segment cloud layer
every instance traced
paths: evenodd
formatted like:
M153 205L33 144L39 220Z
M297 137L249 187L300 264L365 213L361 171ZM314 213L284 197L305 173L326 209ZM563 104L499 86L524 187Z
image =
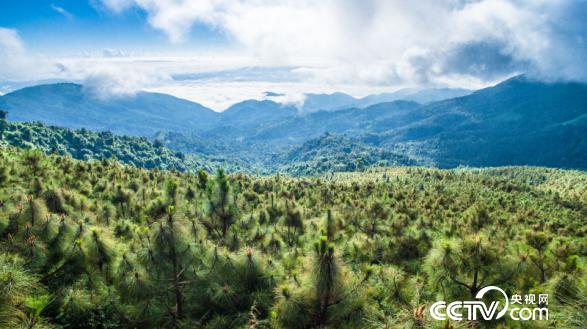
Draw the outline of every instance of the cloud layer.
M86 84L102 98L117 94L130 94L143 89L165 92L197 101L219 110L245 98L263 98L267 90L286 94L285 100L299 101L305 91L314 93L342 91L358 96L416 86L449 86L469 88L480 88L519 73L525 73L543 80L587 80L587 0L422 0L416 1L386 0L92 0L116 15L123 15L125 11L140 10L147 19L146 24L167 36L170 45L183 52L173 54L163 48L140 52L124 49L94 49L85 54L59 55L30 53L17 31L0 27L0 62L9 64L0 66L0 81L72 80ZM222 36L229 44L221 49L209 48L192 37L191 31L204 28L208 31ZM66 8L52 6L54 10L68 17ZM0 92L10 89L0 83Z
M104 0L105 6L119 12L136 5L146 12L151 26L164 32L172 42L184 41L195 24L206 24L232 37L243 52L284 65L304 65L321 67L315 73L325 81L358 80L374 84L422 83L459 79L472 80L493 80L524 71L544 78L587 80L587 69L582 65L587 59L586 37L587 33L587 1L510 0L424 0L416 1L388 0L251 0Z

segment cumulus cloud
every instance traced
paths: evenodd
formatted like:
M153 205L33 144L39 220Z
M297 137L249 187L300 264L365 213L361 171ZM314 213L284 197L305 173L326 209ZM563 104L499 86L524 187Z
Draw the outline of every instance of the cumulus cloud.
M0 65L0 78L7 80L17 75L26 68L26 60L24 60L25 51L25 47L16 30L4 28L0 27L0 62L5 63L10 63L10 65Z
M121 72L119 68L107 69L103 68L94 72L88 72L83 80L83 84L86 89L97 97L104 99L119 96L126 96L133 95L141 90L146 89L154 85L158 85L169 79L168 75L152 72L150 74L143 72L138 72L135 70L127 70Z
M166 70L158 70L157 66L145 64L141 65L133 59L124 58L125 54L119 51L111 50L105 50L103 56L86 56L56 59L31 53L28 49L16 30L0 27L0 62L7 65L0 65L0 81L5 85L0 85L2 92L10 91L9 85L21 86L40 81L52 81L57 80L74 81L83 83L99 97L105 97L120 94L128 95L171 79Z
M279 98L284 102L299 103L305 93L329 93L340 91L360 97L373 93L394 91L402 87L427 86L448 86L470 88L480 88L519 73L526 73L545 80L561 79L587 81L587 5L587 1L556 0L422 0L416 1L384 0L91 0L97 7L121 14L126 10L141 10L152 28L162 31L173 45L141 51L126 49L95 49L93 53L58 58L31 54L16 30L0 28L0 61L9 64L0 66L0 81L58 79L84 83L100 97L122 94L128 95L144 89L169 93L200 102L220 111L233 103L248 98L263 99L265 91L270 90L285 94ZM223 48L214 48L190 38L192 30L206 26L207 33L220 33L229 44ZM172 49L181 51L172 55Z
M42 56L33 55L28 52L25 44L16 30L2 27L0 27L0 64L0 81L41 80L51 78L55 72L59 71L59 68Z
M298 65L318 68L314 72L320 79L342 81L361 80L372 84L427 83L444 80L450 76L483 80L500 78L521 72L527 72L545 78L587 80L587 70L582 64L587 58L585 39L587 31L585 18L587 2L566 0L555 1L539 0L422 0L418 1L386 0L259 0L251 1L229 0L103 0L105 6L115 11L121 11L134 5L145 11L151 26L164 32L172 42L184 41L195 24L205 24L232 37L242 50L260 58L276 61L281 65Z

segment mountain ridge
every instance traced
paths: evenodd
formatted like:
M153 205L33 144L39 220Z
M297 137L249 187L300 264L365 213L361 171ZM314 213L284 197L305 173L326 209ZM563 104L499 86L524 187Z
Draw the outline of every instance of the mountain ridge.
M195 127L205 127L216 120L215 112L197 103L160 93L139 92L134 95L119 96L105 99L98 97L82 85L71 83L58 83L28 87L12 92L0 97L0 107L9 113L9 119L13 121L41 121L47 124L72 128L85 128L98 131L103 130L110 130L117 133L150 137L158 131L163 129L184 131L185 122L189 122Z
M546 83L519 76L467 95L423 105L415 102L402 100L380 103L363 108L354 107L330 111L300 112L296 107L269 100L248 100L235 104L224 112L203 111L198 124L186 120L177 123L179 128L157 121L139 134L133 129L121 129L124 133L150 137L158 136L169 148L186 153L203 153L214 158L242 161L243 166L274 168L283 155L308 141L321 138L326 133L349 136L358 150L369 147L403 155L415 164L440 167L475 166L531 165L587 169L587 146L583 137L587 130L587 84L566 82ZM140 94L139 99L165 97L157 94ZM132 100L124 100L131 103L115 104L120 108L127 109L132 106ZM74 93L82 102L86 99L78 93ZM337 148L324 148L338 154ZM115 124L111 130L117 132Z

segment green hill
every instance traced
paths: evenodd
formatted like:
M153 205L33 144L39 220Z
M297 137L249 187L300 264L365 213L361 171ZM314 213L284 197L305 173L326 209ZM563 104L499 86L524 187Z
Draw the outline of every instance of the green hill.
M37 149L46 154L56 154L70 156L76 159L89 160L117 159L123 163L146 169L154 168L183 171L195 171L199 169L211 170L210 162L198 161L192 156L186 156L182 153L169 150L163 146L154 144L143 137L118 136L108 132L93 132L86 129L75 130L71 129L47 126L41 123L8 122L0 119L0 143L11 146L27 149Z
M320 137L310 140L288 152L279 158L276 170L297 176L312 175L334 172L362 171L369 167L376 166L401 166L414 165L416 162L401 154L389 151L390 150L369 146L344 136L331 134L328 133Z

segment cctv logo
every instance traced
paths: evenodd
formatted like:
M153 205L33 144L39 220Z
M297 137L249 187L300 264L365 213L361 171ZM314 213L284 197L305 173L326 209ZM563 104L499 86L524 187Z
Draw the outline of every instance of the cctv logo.
M501 288L493 286L489 286L480 290L475 297L477 301L456 301L448 304L444 301L440 301L433 304L430 308L430 314L434 319L442 321L448 318L455 321L470 320L493 320L502 318L508 311L510 307L509 299L506 293ZM513 307L509 313L510 318L516 321L523 320L548 320L548 308L525 308ZM502 294L504 298L503 307L498 311L500 305L500 301L493 301L488 305L481 300L488 291L496 291Z

